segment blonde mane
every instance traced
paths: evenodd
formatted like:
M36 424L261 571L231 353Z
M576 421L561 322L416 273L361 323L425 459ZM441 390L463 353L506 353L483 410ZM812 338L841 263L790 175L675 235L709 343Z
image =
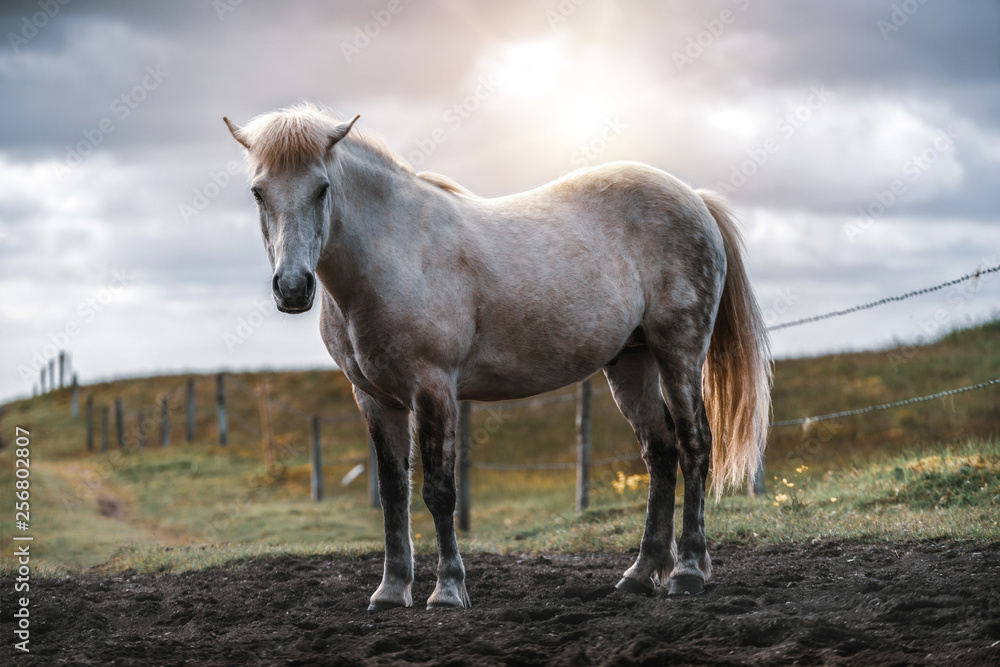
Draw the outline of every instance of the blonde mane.
M282 169L300 166L318 159L324 155L327 149L331 132L341 123L327 110L308 103L298 105L257 116L240 129L239 137L248 147L248 157L253 167L261 166L270 169ZM474 196L471 192L448 177L431 172L416 172L414 168L388 145L382 138L354 128L344 140L352 146L360 149L387 165L417 177L451 193L464 196Z

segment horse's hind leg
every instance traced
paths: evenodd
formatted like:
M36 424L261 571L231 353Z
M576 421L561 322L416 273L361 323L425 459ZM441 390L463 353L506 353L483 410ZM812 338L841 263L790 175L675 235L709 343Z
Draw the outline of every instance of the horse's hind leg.
M625 573L617 587L626 592L641 594L653 594L655 581L665 584L674 565L676 548L674 541L673 521L678 459L673 423L661 397L659 386L659 373L653 357L647 348L630 348L623 353L614 365L604 368L617 405L636 433L650 477L645 526L637 560Z
M471 604L465 585L465 570L458 549L454 521L456 502L455 461L455 444L457 420L457 401L454 387L444 378L437 384L426 383L416 394L416 414L424 477L422 493L424 500L434 519L439 553L438 576L437 584L427 603L427 608L470 608Z
M712 439L702 395L702 369L708 341L699 339L693 326L686 341L674 330L669 338L662 338L647 329L647 337L662 375L664 397L675 428L680 466L684 479L683 526L678 546L678 557L670 578L669 594L697 594L703 591L705 582L711 575L711 560L708 554L704 521L704 507L706 479L711 459Z
M411 446L408 410L387 408L367 394L355 387L354 392L357 403L367 423L377 456L380 499L382 504L385 530L385 558L383 579L375 593L371 596L369 610L375 610L412 605L412 586L414 571L410 530L410 477L409 457Z

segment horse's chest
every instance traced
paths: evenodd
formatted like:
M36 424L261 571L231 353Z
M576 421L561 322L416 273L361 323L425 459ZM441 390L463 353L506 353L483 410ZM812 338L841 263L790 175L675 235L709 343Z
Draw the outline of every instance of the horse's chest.
M403 344L396 338L374 338L367 336L359 337L356 331L352 331L350 323L339 314L324 314L322 319L321 334L330 355L353 385L371 395L385 399L401 400L405 383L398 367L400 360L404 358Z

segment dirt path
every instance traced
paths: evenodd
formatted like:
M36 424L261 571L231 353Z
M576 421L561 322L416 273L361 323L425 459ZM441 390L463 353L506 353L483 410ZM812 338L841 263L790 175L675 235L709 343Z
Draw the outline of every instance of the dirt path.
M88 664L101 665L366 665L370 664L529 665L801 664L806 665L1000 665L1000 545L914 543L881 545L825 543L775 546L722 545L714 549L716 576L704 595L691 598L636 598L620 594L611 587L633 554L587 554L541 557L474 555L466 558L470 594L475 607L469 612L429 612L421 608L370 613L364 608L382 573L380 556L285 558L253 561L239 568L154 576L87 576L32 582L31 655L17 654L12 665ZM420 558L414 592L419 605L433 589L432 560ZM0 629L9 653L13 626L11 616L4 612ZM12 586L2 586L3 609L11 610Z

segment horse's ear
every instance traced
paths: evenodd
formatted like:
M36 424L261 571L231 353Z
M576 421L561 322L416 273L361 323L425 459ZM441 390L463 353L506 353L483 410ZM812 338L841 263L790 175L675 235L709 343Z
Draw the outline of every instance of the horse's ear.
M347 135L356 121L361 117L357 115L349 121L340 124L332 130L329 136L329 142L327 148L329 150Z
M250 146L244 135L242 128L234 124L225 116L223 119L232 135L245 149L250 150Z

